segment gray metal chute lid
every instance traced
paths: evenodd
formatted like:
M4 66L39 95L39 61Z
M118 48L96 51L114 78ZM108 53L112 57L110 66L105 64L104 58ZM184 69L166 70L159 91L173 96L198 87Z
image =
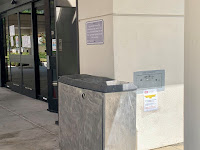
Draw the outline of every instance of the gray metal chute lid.
M109 78L103 77L94 76L83 74L79 75L79 74L75 75L70 75L62 76L59 80L59 82L65 84L76 87L90 90L105 93L121 92L130 91L134 91L138 88L132 83L124 82L117 81Z

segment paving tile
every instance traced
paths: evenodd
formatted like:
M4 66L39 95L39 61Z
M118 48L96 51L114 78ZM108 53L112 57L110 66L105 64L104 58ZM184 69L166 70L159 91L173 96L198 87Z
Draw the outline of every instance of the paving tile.
M17 116L8 116L10 117L0 118L0 135L3 134L10 133L18 131L20 131L33 128L36 126L34 126L30 123Z
M12 92L11 90L4 88L0 88L0 101L2 101L13 100L13 101L18 98L22 96L21 95L15 92Z
M58 137L58 126L54 124L58 119L58 114L47 112L48 104L44 102L27 97L16 93L4 88L0 88L0 145L0 150L59 150Z
M4 118L9 116L13 116L14 114L0 107L0 118Z
M58 114L49 112L47 110L43 110L43 111L34 112L30 112L22 115L27 118L31 121L41 126L51 125L55 125L56 127L55 122L56 121L58 120Z
M49 125L43 126L44 128L48 130L57 135L59 134L59 126L54 124L53 125Z
M0 88L0 105L1 105L17 113L22 114L30 112L43 111L47 110L48 108L48 104L45 102L34 99L31 98L17 93L5 88Z
M44 111L46 111L48 107L48 104L45 102L40 101L38 100L32 99L28 97L21 95L22 96L15 98L17 97L10 97L6 100L0 101L0 105L1 105L19 114L23 114L31 112ZM14 100L9 100L11 99L16 99Z
M59 149L58 140L58 136L56 135L57 136L48 133L45 131L39 128L34 128L32 129L15 132L9 134L5 134L0 136L0 149L7 150L52 150ZM5 138L2 138L3 137Z

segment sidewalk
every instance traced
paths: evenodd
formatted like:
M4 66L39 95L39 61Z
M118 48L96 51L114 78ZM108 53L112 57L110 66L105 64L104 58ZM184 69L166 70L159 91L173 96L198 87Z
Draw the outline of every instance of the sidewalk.
M55 125L55 121L58 119L58 115L54 113L47 112L47 103L27 97L16 93L4 88L0 88L0 149L3 150L58 150L58 126Z

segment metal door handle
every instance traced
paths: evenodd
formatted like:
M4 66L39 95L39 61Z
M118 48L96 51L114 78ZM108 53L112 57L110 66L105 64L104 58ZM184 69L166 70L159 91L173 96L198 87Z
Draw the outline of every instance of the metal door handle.
M47 68L49 71L50 67L50 57L51 56L47 55Z

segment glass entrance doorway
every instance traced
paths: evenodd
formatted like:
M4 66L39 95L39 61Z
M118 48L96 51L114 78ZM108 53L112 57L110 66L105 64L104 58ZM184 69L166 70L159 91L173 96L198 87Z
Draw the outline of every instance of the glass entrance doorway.
M79 64L79 59L78 40L78 25L77 14L76 0L72 0L71 3L67 2L63 2L58 0L57 2L56 13L56 37L58 45L58 50L57 54L58 60L58 67L57 69L58 77L65 75L79 74L80 73Z
M48 96L48 89L47 72L47 64L48 66L47 57L46 40L45 22L44 7L45 6L41 6L36 8L37 20L37 30L38 46L39 64L39 77L40 83L39 94L42 99L46 100Z
M26 5L24 8L23 6L21 10L16 10L15 14L11 12L4 18L4 29L5 37L4 41L6 46L5 45L5 49L6 71L6 86L17 92L36 98L35 71L34 54L33 39L32 20L32 16L31 5Z
M13 10L6 12L1 19L3 30L3 36L5 64L5 78L4 85L12 90L17 92L34 98L38 98L47 101L49 97L48 91L48 87L53 85L48 85L48 73L47 68L48 64L46 44L45 20L44 7L44 1L39 1L41 2L27 4Z

